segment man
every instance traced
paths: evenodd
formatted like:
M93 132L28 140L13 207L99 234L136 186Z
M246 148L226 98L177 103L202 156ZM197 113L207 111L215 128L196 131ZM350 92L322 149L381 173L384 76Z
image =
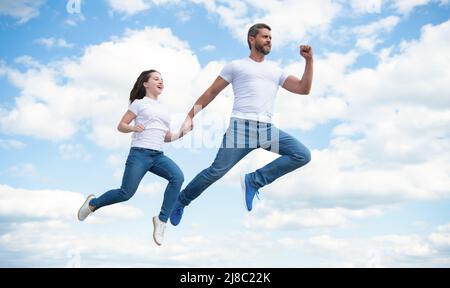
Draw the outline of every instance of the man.
M180 194L170 217L172 225L178 225L183 215L184 207L188 205L213 183L222 177L238 162L254 149L262 148L282 155L270 163L254 172L241 176L241 182L247 210L251 212L254 195L258 195L259 189L286 174L307 164L311 158L309 150L296 139L274 126L271 122L276 95L279 86L293 93L304 95L309 94L311 87L313 75L313 54L311 46L300 45L300 55L306 59L305 71L301 79L291 75L286 75L275 63L265 60L265 56L271 52L271 29L268 25L260 23L254 25L249 29L247 40L251 52L249 57L234 61L225 66L213 83L197 100L185 119L181 129L186 133L193 129L193 117L209 104L228 84L232 83L233 91L235 96L230 125L223 138L222 144L212 165L198 174L186 187Z

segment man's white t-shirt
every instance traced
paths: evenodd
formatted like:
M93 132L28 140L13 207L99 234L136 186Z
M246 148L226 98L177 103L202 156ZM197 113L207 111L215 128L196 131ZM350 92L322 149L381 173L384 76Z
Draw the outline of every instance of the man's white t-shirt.
M168 109L159 101L145 96L143 99L135 99L129 106L128 110L136 115L135 121L135 125L144 124L145 130L141 132L134 132L132 135L131 147L137 147L161 151L163 147L165 135L170 129L170 117Z
M226 81L232 84L234 95L234 103L232 113L232 117L264 122L271 123L275 104L275 99L278 91L278 87L283 85L288 76L281 70L275 62L269 61L257 62L248 57L247 58L236 60L224 66L219 75Z

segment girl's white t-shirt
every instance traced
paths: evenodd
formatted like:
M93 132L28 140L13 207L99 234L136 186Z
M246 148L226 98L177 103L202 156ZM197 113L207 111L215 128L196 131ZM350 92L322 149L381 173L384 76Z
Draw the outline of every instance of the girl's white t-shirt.
M219 76L228 82L232 84L234 95L234 103L232 113L232 117L252 120L266 122L270 123L272 120L276 97L279 86L283 85L288 76L278 66L275 62L269 61L257 62L248 57L246 58L233 61L224 66Z
M141 124L145 126L145 130L141 132L133 132L132 137L131 147L136 147L162 151L163 149L165 135L170 129L170 115L166 106L159 101L145 96L143 99L135 99L129 106L128 110L136 115L135 121L135 125Z

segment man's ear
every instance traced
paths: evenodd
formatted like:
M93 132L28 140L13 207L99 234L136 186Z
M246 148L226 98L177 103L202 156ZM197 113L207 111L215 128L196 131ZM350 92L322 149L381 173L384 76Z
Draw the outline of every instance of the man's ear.
M248 39L252 47L253 45L254 47L255 41L256 38L252 36L249 36Z

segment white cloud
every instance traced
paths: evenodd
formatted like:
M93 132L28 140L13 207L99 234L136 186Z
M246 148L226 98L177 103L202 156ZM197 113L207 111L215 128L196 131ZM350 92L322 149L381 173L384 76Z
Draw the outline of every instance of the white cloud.
M154 6L168 5L173 4L177 4L181 2L180 0L131 0L127 1L115 0L107 0L108 3L112 9L112 10L117 12L122 13L129 15L133 15L150 9ZM182 19L186 14L180 15Z
M22 56L20 56L14 59L15 64L19 64L30 68L39 69L40 69L44 67L36 60L30 56L26 55ZM5 66L4 70L5 74L12 71ZM11 81L15 81L17 80L13 77L16 75L12 74L13 75L10 74Z
M364 70L356 71L347 79L352 82L357 77L362 77L360 82L356 85L352 87L348 87L348 92L353 92L352 88L359 89L365 87L367 91L363 97L358 97L364 102L370 100L382 103L386 101L390 104L400 103L403 104L413 104L435 109L448 107L449 101L442 83L447 83L450 76L447 72L448 67L447 63L442 63L442 57L448 57L447 49L450 45L450 41L443 36L450 30L450 21L448 21L436 26L429 25L422 27L422 35L420 40L402 43L400 53L389 58L386 61L379 64L376 70ZM378 91L383 84L385 93L381 95ZM421 51L433 51L433 55L426 55ZM350 99L356 102L356 95L350 93L351 97ZM374 79L376 82L369 84Z
M360 13L380 13L381 11L383 0L351 0L351 5L355 12Z
M382 244L387 246L384 250L389 254L409 256L416 257L423 257L430 256L434 251L431 245L425 241L427 239L422 239L422 237L414 235L410 236L390 235L385 235L387 236L376 237L375 241L384 243Z
M190 0L190 2L204 6L210 14L219 16L221 24L228 28L236 39L246 43L246 34L249 27L253 24L259 22L264 22L270 25L273 29L274 48L291 43L301 44L313 36L322 37L326 35L335 19L347 12L344 1L331 1L327 0L313 1L284 0L280 1L270 0L261 1L255 0L238 1L234 0L221 1L207 0ZM386 1L378 0L363 1L359 0L351 0L350 5L351 10L357 14L370 13L381 13L383 8L387 6L393 8L398 14L405 15L409 14L414 8L435 2L441 5L449 5L449 0L390 0ZM367 50L379 43L379 39L372 35L372 37L365 37L359 41L358 45ZM395 16L390 16L385 19L375 22L384 26L384 29L392 28L400 19Z
M18 177L33 178L37 176L38 171L34 165L30 163L19 163L9 167L6 171L10 176Z
M74 255L78 258L74 264L83 267L213 267L275 267L298 266L302 261L288 265L283 260L283 255L286 249L277 249L278 245L263 235L257 235L246 233L228 233L224 235L211 236L207 237L196 235L180 235L174 230L168 230L163 247L156 247L151 238L151 231L139 236L120 233L113 236L97 233L94 240L91 233L87 231L74 231L71 227L56 221L48 221L46 222L33 222L11 225L11 230L0 236L0 249L4 251L13 251L24 255L19 260L20 266L35 266L40 267L55 266L59 267L67 265L74 261L70 257ZM5 263L12 262L12 259L5 259ZM299 252L299 249L289 249L293 252ZM245 252L246 258L238 257ZM266 251L263 256L259 251Z
M188 11L178 11L176 14L177 17L179 21L181 21L183 23L188 22L191 18L192 16L190 12Z
M322 250L327 250L336 252L342 249L346 249L348 247L348 243L346 240L333 238L328 235L320 235L318 236L314 236L309 239L308 240L308 244Z
M276 112L274 115L274 122L278 123L283 129L301 129L307 131L312 129L321 124L325 124L331 120L339 119L349 111L346 102L342 99L331 95L323 97L306 96L300 95L295 95L285 91L280 91L278 98L278 102L276 105Z
M271 229L279 230L288 229L292 230L308 228L339 227L349 227L353 219L367 218L382 215L382 210L373 208L365 210L355 210L343 208L322 208L316 209L300 208L290 205L284 205L289 207L282 210L277 209L267 202L258 203L255 199L255 210L249 218L245 220L245 225L251 229L260 230L266 230Z
M450 224L448 224L437 227L436 231L435 231L429 236L429 240L440 249L446 249L450 248Z
M402 14L408 14L415 8L419 6L425 5L433 1L431 0L393 0L392 4L397 11Z
M372 159L367 159L364 155L369 152L365 151L366 147L364 142L355 145L349 141L334 143L331 149L322 151L312 151L312 161L305 167L286 175L263 190L269 199L277 199L280 203L284 201L297 202L301 201L314 202L316 206L323 205L341 205L345 207L369 207L379 204L390 204L410 200L429 200L444 199L450 196L448 188L450 184L449 167L444 159L433 159L422 163L402 164L381 164Z
M375 33L379 33L379 31L389 32L400 22L400 18L396 16L390 16L385 18L384 18L371 23L353 28L354 32L359 36L367 36L372 35Z
M192 152L197 152L203 149L214 149L218 148L221 142L223 134L228 126L229 120L231 113L233 103L233 99L231 85L227 85L229 86L223 91L209 104L207 108L197 115L194 120L194 130L180 141L173 142L171 145L176 148L188 149ZM181 124L195 100L209 87L218 76L224 64L223 62L212 61L200 70L191 83L189 88L192 89L193 96L191 104L186 107L178 116L179 118L177 122ZM180 127L175 125L172 129L177 129Z
M147 183L142 183L139 187L137 193L139 193L141 195L146 195L152 197L160 196L164 195L165 187L165 186L167 186L160 182L151 182L153 183L145 184Z
M124 162L127 159L124 159L123 155L115 154L108 156L107 160L108 164L112 166L114 168L118 168L119 166L123 166Z
M87 152L86 151L83 145L79 144L61 144L58 149L60 154L63 159L79 159L85 161L89 160L91 159L91 155Z
M316 35L320 33L325 33L329 28L334 19L339 15L341 8L339 4L335 2L326 0L314 1L269 1L277 7L272 8L272 5L267 5L266 14L260 19L273 27L274 45L280 45L291 42L299 44L312 35ZM253 23L258 19L253 19Z
M296 129L311 130L320 124L324 124L331 120L343 118L349 111L345 99L335 91L334 87L339 83L343 81L349 67L356 61L358 55L355 51L351 51L345 54L328 53L325 58L319 58L315 59L315 71L311 95L307 96L293 94L281 88L278 94L275 112L276 120L282 129ZM290 65L285 69L286 73L294 75L300 78L304 70L304 63L299 61Z
M415 234L403 235L394 234L363 238L359 237L336 238L326 234L320 235L320 234L306 239L284 238L280 239L279 243L288 249L294 249L295 246L299 251L303 251L303 257L313 256L315 259L319 258L323 259L315 266L324 267L435 267L440 266L445 267L449 264L450 258L437 254L437 247L427 239L427 235L419 235Z
M129 221L122 223L115 221L111 224L113 229L109 230L71 221L73 215L67 212L71 202L78 202L83 199L80 194L64 192L65 196L54 199L54 194L47 195L42 191L27 191L27 202L39 202L43 206L51 207L52 215L45 209L39 210L27 203L21 206L7 210L0 208L0 215L10 221L0 236L0 251L21 254L14 264L26 267L39 267L77 265L84 267L234 267L355 267L446 266L450 263L450 259L438 251L444 251L450 247L448 241L443 239L448 236L448 224L436 228L428 235L407 234L409 235L392 234L367 237L361 236L341 238L322 232L312 234L286 233L279 229L277 233L265 233L266 229L259 229L260 233L255 233L251 230L240 230L212 232L206 236L198 232L205 229L201 227L191 229L184 226L174 229L168 227L163 248L156 246L151 238L151 227L137 227L142 232L136 233ZM324 222L331 223L334 216L340 217L358 219L377 215L378 211L371 211L340 209L327 209L330 211L311 211L311 221L330 219ZM14 197L16 193L22 194L21 189L13 189L5 199L0 193L1 203ZM20 215L25 216L28 221L18 221ZM33 200L33 193L37 197L44 197L39 200ZM13 262L13 259L4 259L5 263ZM291 255L302 255L302 257L291 257ZM320 220L313 220L315 214ZM247 257L238 257L244 253ZM0 192L6 187L2 186Z
M58 47L63 48L72 48L74 45L70 43L69 43L64 39L60 38L56 39L56 38L51 37L49 38L40 38L35 41L37 44L42 45L48 48Z
M0 251L20 253L19 265L26 267L46 267L50 266L63 267L73 263L82 267L232 267L236 265L253 266L257 263L265 263L264 266L269 266L272 259L266 258L256 251L262 247L268 249L267 244L255 244L249 241L262 241L264 237L236 233L223 237L218 236L208 237L193 235L177 236L177 231L168 229L163 247L156 246L153 242L150 229L141 235L124 234L122 230L112 235L102 234L97 229L94 234L89 231L77 229L56 221L47 221L45 222L29 222L12 225L10 231L0 235ZM236 242L231 240L248 239L236 248ZM248 257L243 259L237 256L245 251ZM76 263L71 259L74 255L78 258ZM14 259L4 259L5 264ZM116 229L128 229L116 225Z
M64 24L75 27L76 25L77 27L78 23L83 22L87 19L86 18L82 13L72 13L74 14L70 14L66 20L65 19Z
M399 14L404 15L409 15L412 11L418 7L427 5L433 3L438 3L441 5L448 5L450 1L446 0L383 0L351 0L351 6L353 10L357 13L361 14L366 13L381 13L381 10L387 8L391 8Z
M271 26L274 39L274 47L283 45L291 42L298 43L311 35L327 31L334 18L338 16L341 9L340 4L328 0L312 1L285 0L281 1L268 0L264 1L247 0L243 1L229 0L227 1L195 1L191 0L191 2L205 6L209 13L216 14L220 17L221 24L230 29L233 36L245 44L247 32L251 25L258 22L264 22Z
M391 32L400 21L400 18L396 16L390 16L374 22L363 26L356 27L352 29L356 36L357 37L356 46L360 49L364 51L372 52L375 46L383 42L380 38L380 34L387 33Z
M106 161L110 167L111 166L114 170L113 174L113 178L117 181L121 181L123 177L124 167L124 166L126 159L126 155L118 154L113 154L109 156L108 156L106 160ZM123 151L126 153L129 151Z
M361 69L347 73L336 82L331 89L337 94L342 96L349 105L348 112L343 119L353 127L359 127L353 135L366 136L365 146L371 149L370 154L375 153L377 159L403 161L409 159L414 161L432 159L438 155L447 155L449 140L445 132L445 128L449 123L450 116L449 103L446 84L450 82L450 76L447 63L443 63L442 59L448 58L448 50L450 46L450 42L445 36L450 30L450 21L434 26L428 25L423 28L420 40L402 43L399 54L384 58L375 69ZM426 146L428 154L425 158L421 152ZM432 55L423 54L423 51L433 51Z
M22 142L13 139L9 139L3 140L5 139L0 139L0 149L9 150L13 150L22 149L26 147L26 144Z
M204 46L200 49L200 51L204 51L208 52L213 51L217 48L213 45L209 45L211 44Z
M313 33L325 33L333 21L339 14L341 10L341 4L328 0L309 1L287 0L278 1L272 0L261 1L249 0L244 1L230 0L223 1L207 0L189 0L190 3L203 6L210 14L218 16L222 25L229 29L234 37L243 43L246 43L246 36L248 28L253 24L259 22L265 22L273 28L273 33L276 45L283 45L292 41L298 43L308 37ZM148 10L157 5L175 5L183 10L186 4L181 1L177 0L140 0L126 1L108 0L109 4L114 11L131 15ZM181 10L180 18L182 22L186 20L186 12Z
M0 1L0 15L5 15L10 16L14 18L18 18L20 25L29 21L29 20L38 16L40 7L47 1L44 0L17 0L13 1Z
M79 208L85 200L85 196L79 193L59 190L31 190L15 188L5 185L0 185L0 217L7 217L13 219L23 219L41 220L45 219L52 220L74 222L76 218L77 212ZM88 222L102 221L102 217L110 220L117 219L134 219L142 216L142 211L136 208L122 204L118 204L108 209L102 209L96 212L93 217L89 218ZM95 215L99 215L99 219L95 219Z
M335 18L339 16L345 11L343 3L328 0L312 1L298 1L290 0L276 1L272 0L260 1L251 0L241 1L232 0L222 1L210 0L206 1L198 0L190 0L190 3L203 6L210 14L218 16L222 25L230 29L232 36L246 44L246 34L249 26L257 22L265 22L273 28L274 46L303 42L312 36L325 35L328 31ZM357 13L380 13L383 6L389 5L402 15L410 13L414 8L431 3L433 0L418 0L414 1L394 0L388 1L374 0L368 1L352 0L350 4L351 9ZM185 4L177 0L165 0L161 1L149 0L136 0L128 2L109 0L109 3L113 10L130 15L151 9L151 7L159 5L171 5L178 7L181 18L185 18ZM401 20L396 16L390 16L373 23L365 28L377 29L376 34L367 34L358 40L357 46L366 50L371 51L373 47L381 42L377 34L383 31L388 32ZM434 1L447 6L449 1Z
M119 12L128 14L132 15L146 10L150 9L151 6L150 1L140 0L123 1L119 0L108 0L108 2L112 9Z

